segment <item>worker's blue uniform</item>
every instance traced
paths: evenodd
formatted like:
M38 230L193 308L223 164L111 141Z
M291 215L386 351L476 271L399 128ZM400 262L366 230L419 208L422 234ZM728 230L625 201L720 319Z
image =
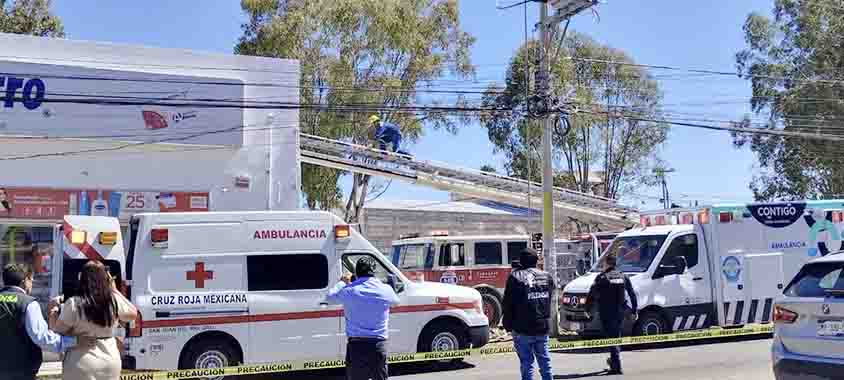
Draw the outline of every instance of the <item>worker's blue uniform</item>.
M379 149L383 150L387 150L387 145L388 143L392 144L392 152L403 153L399 151L401 140L401 133L399 128L394 124L383 122L381 122L376 129L375 134L375 138L379 143Z

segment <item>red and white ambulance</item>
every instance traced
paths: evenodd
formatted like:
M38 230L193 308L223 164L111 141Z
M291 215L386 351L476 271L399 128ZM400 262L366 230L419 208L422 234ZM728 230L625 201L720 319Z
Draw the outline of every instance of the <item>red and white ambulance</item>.
M391 260L408 277L416 281L438 282L472 287L478 290L483 298L483 309L492 326L497 326L501 319L503 294L507 279L512 269L512 262L518 259L520 251L528 245L529 237L525 235L451 236L445 231L433 231L429 236L421 237L416 234L401 236L399 240L393 242Z
M401 301L391 309L389 349L391 353L432 352L484 346L489 340L488 320L483 312L480 293L474 289L447 284L411 282L356 231L329 212L288 212L140 213L131 219L125 253L118 221L110 217L68 216L55 233L62 235L57 249L69 255L54 260L54 273L67 279L76 277L73 272L87 259L99 259L111 264L130 299L139 309L139 318L126 333L124 365L132 369L170 369L209 368L284 361L309 360L339 361L345 356L346 340L342 306L325 303L325 295L344 272L352 272L357 259L368 257L378 262L377 277L395 288ZM73 292L73 280L53 288L53 294Z

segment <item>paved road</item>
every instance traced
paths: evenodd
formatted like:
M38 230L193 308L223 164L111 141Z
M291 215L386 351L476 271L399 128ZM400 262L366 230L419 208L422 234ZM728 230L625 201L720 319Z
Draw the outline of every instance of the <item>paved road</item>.
M601 371L606 368L607 353L554 353L552 358L555 371L555 379L609 379L620 378L634 380L773 380L769 353L770 339L733 338L729 340L706 344L694 343L655 347L623 352L625 376L608 376ZM391 378L402 380L519 380L518 360L513 356L504 355L470 360L455 369L443 370L432 370L428 365L412 364L391 367ZM340 369L326 371L255 377L255 380L341 380L345 377ZM538 380L539 376L535 373L534 378Z

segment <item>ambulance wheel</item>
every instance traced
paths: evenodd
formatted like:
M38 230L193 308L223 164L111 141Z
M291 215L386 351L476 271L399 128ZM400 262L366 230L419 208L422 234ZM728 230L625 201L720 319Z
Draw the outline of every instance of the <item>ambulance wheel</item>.
M481 292L482 298L482 305L484 314L486 315L489 321L489 327L496 327L500 324L502 316L502 306L501 302L498 297L491 293L487 291L488 292Z
M460 350L468 347L468 333L459 323L445 320L432 323L424 329L421 335L419 345L419 352L436 352ZM458 359L446 359L433 362L433 366L439 368L447 368L453 366L462 361L462 357Z
M644 336L664 334L670 332L667 322L660 313L652 311L645 311L640 314L638 319L635 324L633 334L639 336Z
M238 349L224 339L206 338L190 344L180 360L180 369L190 369L223 368L242 364L242 358ZM221 380L225 378L224 376L219 376L215 377L204 377L203 380Z

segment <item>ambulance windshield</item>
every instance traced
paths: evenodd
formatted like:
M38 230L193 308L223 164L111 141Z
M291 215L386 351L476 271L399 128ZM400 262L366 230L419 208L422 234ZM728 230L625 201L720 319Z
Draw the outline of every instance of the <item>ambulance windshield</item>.
M617 257L617 269L622 272L628 272L639 273L647 271L667 237L667 235L650 235L646 236L635 236L619 237L614 240L606 250L605 254L601 256L601 258L592 268L591 272L601 272L603 267L604 258L611 255Z

